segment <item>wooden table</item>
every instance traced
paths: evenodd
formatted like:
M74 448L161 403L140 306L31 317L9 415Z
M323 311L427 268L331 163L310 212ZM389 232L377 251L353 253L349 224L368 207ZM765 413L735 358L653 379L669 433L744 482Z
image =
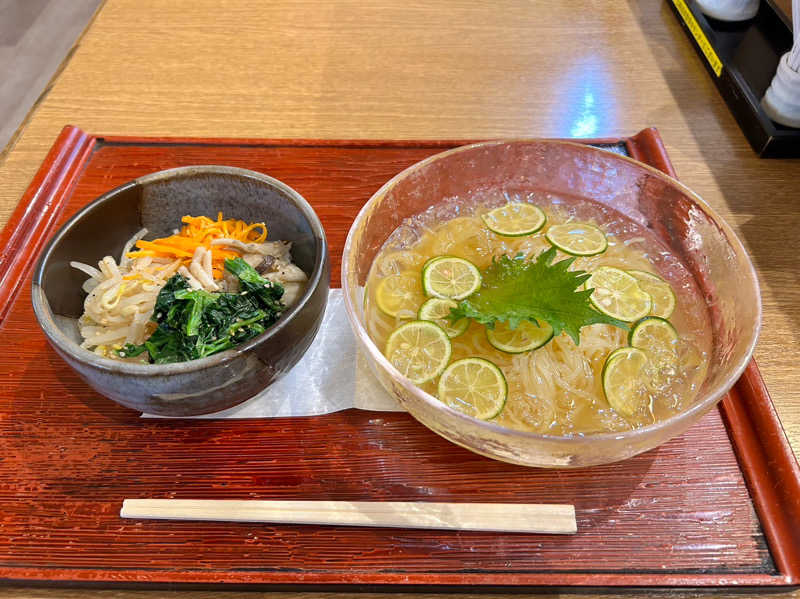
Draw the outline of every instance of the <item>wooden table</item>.
M763 332L755 355L795 452L800 448L800 370L794 367L800 344L800 279L795 251L800 242L800 161L759 159L754 155L665 2L590 3L582 2L373 1L295 2L108 0L45 96L34 109L0 164L0 220L4 224L61 128L70 122L90 132L125 135L272 138L411 138L598 137L631 134L647 126L658 127L680 177L733 224L754 259L760 277L764 307ZM38 590L25 588L0 591L8 597L162 597L164 592ZM238 597L242 593L174 592L182 597Z

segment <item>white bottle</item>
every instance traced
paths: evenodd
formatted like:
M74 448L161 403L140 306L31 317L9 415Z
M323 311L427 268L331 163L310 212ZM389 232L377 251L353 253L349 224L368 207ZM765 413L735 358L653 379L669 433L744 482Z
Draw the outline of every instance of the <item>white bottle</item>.
M704 14L718 20L727 21L743 21L753 18L757 13L759 6L759 0L696 0L696 4Z
M792 49L781 57L777 71L761 102L762 108L773 121L789 127L800 128L800 0L793 0L793 18L794 44Z

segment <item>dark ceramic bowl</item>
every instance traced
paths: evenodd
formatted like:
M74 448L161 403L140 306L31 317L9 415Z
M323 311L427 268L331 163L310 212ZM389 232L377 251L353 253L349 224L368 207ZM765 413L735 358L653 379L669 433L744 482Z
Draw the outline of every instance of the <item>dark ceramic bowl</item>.
M248 170L221 166L190 166L149 174L108 192L78 212L51 239L37 264L32 283L32 302L37 319L53 348L93 389L123 405L139 411L166 416L188 416L209 413L232 407L256 395L293 367L308 348L321 323L328 296L330 266L326 239L321 223L309 204L294 190L274 178ZM305 294L266 332L230 350L203 359L166 365L132 364L106 359L80 347L77 319L82 314L85 295L81 287L87 276L69 265L72 260L94 265L106 255L119 256L126 241L144 226L149 230L147 239L169 235L185 214L215 216L219 210L230 218L266 222L271 240L292 241L292 260L310 276Z

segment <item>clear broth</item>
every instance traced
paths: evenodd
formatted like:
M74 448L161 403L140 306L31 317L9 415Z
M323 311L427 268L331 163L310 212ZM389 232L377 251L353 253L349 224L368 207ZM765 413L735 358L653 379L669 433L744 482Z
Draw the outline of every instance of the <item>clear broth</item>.
M368 279L364 306L368 333L379 348L383 348L391 331L414 317L425 298L421 289L407 310L394 317L380 311L373 293L383 277L406 272L420 274L422 266L430 257L446 254L466 258L484 270L497 255L534 257L551 246L543 236L549 226L570 220L593 223L605 231L610 247L601 255L577 258L570 269L590 272L602 265L653 272L669 282L677 297L676 309L669 319L678 332L678 369L648 391L649 402L628 418L612 410L604 396L600 375L606 356L615 348L627 346L627 331L607 325L593 325L582 329L579 347L564 333L540 349L522 354L507 354L488 344L483 326L473 322L464 334L452 339L453 360L473 356L489 359L502 369L510 387L505 409L492 421L509 428L555 435L585 434L631 430L663 420L691 406L705 377L712 338L707 309L690 273L659 239L636 222L607 207L589 201L528 192L510 192L499 198L488 198L477 194L468 201L445 201L407 220L394 231L374 259ZM510 200L534 203L544 210L549 220L540 231L524 237L504 237L491 232L485 225L479 215ZM435 381L421 386L426 391L436 396ZM556 260L568 257L560 252Z

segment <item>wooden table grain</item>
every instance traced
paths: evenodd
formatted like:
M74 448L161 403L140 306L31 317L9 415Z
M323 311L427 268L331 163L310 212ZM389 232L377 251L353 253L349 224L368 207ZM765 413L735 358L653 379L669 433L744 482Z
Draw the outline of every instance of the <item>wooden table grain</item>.
M297 2L108 0L2 157L0 168L0 224L5 223L63 125L72 123L90 132L121 135L274 138L411 138L594 137L628 135L648 126L658 127L681 180L700 194L734 226L754 259L762 287L764 322L756 357L795 452L800 448L800 370L794 367L800 344L800 281L797 249L800 244L800 161L757 159L665 2L483 1L354 0ZM5 588L0 594L11 597L162 597L165 592ZM244 597L253 595L237 592L169 591L175 597ZM335 593L280 593L287 597L335 597ZM402 593L401 597L428 597L423 593ZM689 591L668 596L694 597Z

